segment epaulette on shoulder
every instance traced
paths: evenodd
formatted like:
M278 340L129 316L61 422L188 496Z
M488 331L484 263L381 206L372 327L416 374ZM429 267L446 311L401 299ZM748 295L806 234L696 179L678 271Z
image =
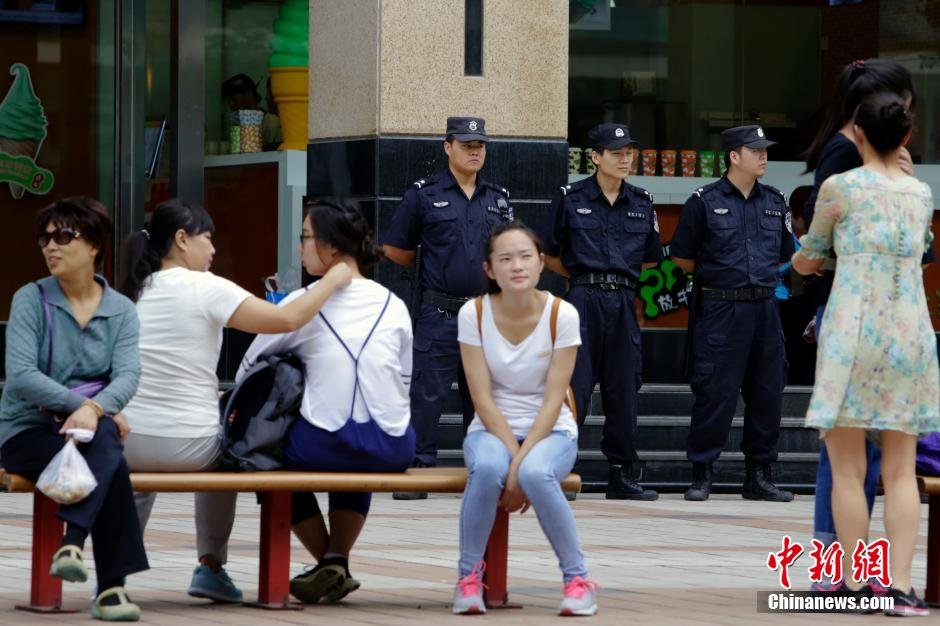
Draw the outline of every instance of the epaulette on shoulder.
M770 191L778 195L786 202L786 197L784 193L780 190L774 186L768 185L765 184L764 187L768 189Z
M436 173L425 177L413 183L413 186L419 190L423 188L438 182L438 174Z
M651 203L655 200L651 193L647 190L631 184L632 183L625 183L630 190L639 195L642 195L647 197Z
M719 180L700 187L694 191L693 191L692 195L700 198L705 195L719 188L719 184L721 183L721 178Z
M506 188L490 182L486 182L486 185L490 188L500 193L508 198L510 196L509 192Z
M566 195L574 191L577 191L582 189L586 183L592 177L587 177L582 179L561 187L562 195Z

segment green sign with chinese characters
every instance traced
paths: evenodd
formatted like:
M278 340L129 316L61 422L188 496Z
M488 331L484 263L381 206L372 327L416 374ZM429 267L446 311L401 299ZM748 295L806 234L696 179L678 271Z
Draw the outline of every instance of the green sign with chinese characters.
M40 167L36 162L47 133L47 122L42 105L34 91L28 68L23 63L14 63L8 73L15 78L0 106L0 183L7 182L14 200L22 198L26 191L40 195L47 194L54 186L54 176L50 170Z

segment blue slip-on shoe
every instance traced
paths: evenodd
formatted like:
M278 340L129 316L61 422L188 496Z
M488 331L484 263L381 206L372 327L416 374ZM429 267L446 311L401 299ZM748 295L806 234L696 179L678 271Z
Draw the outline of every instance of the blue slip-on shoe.
M236 587L224 568L215 573L207 566L201 565L195 568L188 591L188 595L199 598L207 598L220 603L241 603L243 599L242 591Z

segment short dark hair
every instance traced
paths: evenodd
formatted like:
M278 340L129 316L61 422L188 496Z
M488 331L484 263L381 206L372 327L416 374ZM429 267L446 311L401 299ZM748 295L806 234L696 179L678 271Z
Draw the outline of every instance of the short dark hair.
M530 227L520 220L514 218L513 220L502 222L493 227L487 240L485 250L485 258L486 262L492 265L491 260L495 239L505 233L514 230L519 230L526 234L532 241L536 248L538 255L544 253L544 244L538 234ZM487 292L491 294L498 293L502 291L494 279L488 279Z
M361 271L365 271L380 261L384 255L381 247L374 240L372 228L355 201L345 199L329 198L309 202L307 206L307 214L314 232L314 238L336 248L340 253L352 256L356 261Z
M112 233L112 222L107 209L98 200L84 196L73 196L51 203L39 211L36 218L37 237L45 233L48 225L71 228L79 232L82 238L99 251L96 256L96 269L101 269L105 252Z
M791 213L793 219L802 218L806 202L814 189L814 185L803 185L795 188L790 194L788 207Z

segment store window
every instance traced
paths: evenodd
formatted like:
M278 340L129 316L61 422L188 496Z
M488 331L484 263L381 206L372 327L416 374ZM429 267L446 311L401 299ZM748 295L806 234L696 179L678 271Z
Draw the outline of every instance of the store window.
M280 104L293 119L303 119L300 137L285 151L279 104L274 95L271 78L287 76L302 87L304 98L307 90L306 53L308 30L308 0L226 0L205 3L204 92L204 204L217 226L213 241L217 250L211 271L234 281L260 296L265 294L265 279L282 269L295 266L296 237L291 237L291 215L295 216L299 233L300 202L305 189L306 101ZM171 36L172 16L170 0L147 0L146 71L147 75L146 126L154 130L171 116ZM146 184L145 220L157 204L172 197L168 152L174 128L167 126L163 153ZM295 282L299 285L299 266Z
M837 73L847 62L872 57L893 58L911 71L918 92L917 129L909 147L916 163L940 164L940 70L940 11L923 0L784 2L779 1L671 2L644 0L571 0L569 104L569 138L572 145L579 148L588 128L599 121L626 121L643 147L659 151L655 175L662 175L662 151L677 151L675 175L681 175L681 150L697 151L695 175L708 177L719 173L715 166L702 171L701 151L720 150L720 131L727 127L758 122L779 145L770 150L772 161L800 161L817 128ZM580 171L584 174L587 159L582 159ZM708 156L706 166L715 162Z
M0 320L7 320L12 294L22 285L48 273L36 244L34 218L36 211L54 199L78 194L96 197L112 209L115 189L115 139L114 2L49 1L17 2L0 0L0 179L0 210L3 222L3 245L0 249Z
M761 124L769 138L779 143L769 149L770 164L764 180L789 195L797 186L812 183L812 177L804 175L803 155L820 125L835 79L843 67L854 60L876 57L895 59L911 72L917 94L916 127L908 147L917 166L917 176L932 186L936 206L940 209L940 10L937 3L920 0L807 1L743 0L675 1L657 0L570 0L569 125L569 180L576 180L592 173L588 146L583 145L589 127L604 121L626 122L640 146L632 182L653 192L664 244L669 244L683 204L693 190L721 175L721 130L743 124ZM686 328L689 286L680 270L667 261L644 274L638 294L641 324L648 327ZM925 273L927 295L936 328L940 329L940 269L933 265ZM794 323L797 340L803 327Z

